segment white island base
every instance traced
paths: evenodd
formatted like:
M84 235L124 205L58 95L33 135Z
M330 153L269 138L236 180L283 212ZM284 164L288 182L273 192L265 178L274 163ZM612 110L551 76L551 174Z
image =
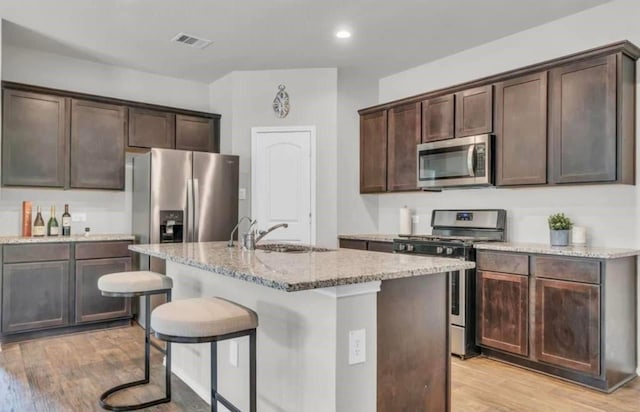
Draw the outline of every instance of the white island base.
M220 275L167 260L166 272L174 281L173 300L195 297L219 296L253 309L258 313L259 321L257 332L257 408L260 412L287 412L376 411L376 303L381 281L296 292L287 292ZM219 392L243 411L249 409L248 337L218 343L218 370ZM174 343L172 353L172 371L206 401L210 402L210 344L178 344ZM366 341L364 353L366 359L364 363L349 365L349 331L365 329ZM237 367L231 365L234 357L230 350L232 342L238 344ZM221 410L227 410L219 404Z

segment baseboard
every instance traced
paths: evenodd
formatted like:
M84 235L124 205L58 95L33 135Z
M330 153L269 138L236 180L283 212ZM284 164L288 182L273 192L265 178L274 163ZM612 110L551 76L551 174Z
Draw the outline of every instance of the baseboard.
M194 392L208 404L210 405L210 389L202 386L202 385L191 378L180 368L172 365L172 373L175 375L194 391Z

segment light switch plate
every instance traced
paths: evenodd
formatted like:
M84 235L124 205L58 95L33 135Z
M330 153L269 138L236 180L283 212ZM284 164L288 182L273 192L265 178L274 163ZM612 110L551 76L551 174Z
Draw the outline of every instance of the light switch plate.
M239 188L239 195L238 193L239 200L246 200L247 195L246 192L246 188Z
M348 364L352 365L366 362L366 333L365 329L355 330L349 331L349 357Z

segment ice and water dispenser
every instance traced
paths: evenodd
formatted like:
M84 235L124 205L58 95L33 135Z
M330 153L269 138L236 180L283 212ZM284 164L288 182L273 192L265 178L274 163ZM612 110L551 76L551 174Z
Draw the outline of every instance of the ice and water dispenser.
M181 210L160 210L160 243L183 243L184 212Z

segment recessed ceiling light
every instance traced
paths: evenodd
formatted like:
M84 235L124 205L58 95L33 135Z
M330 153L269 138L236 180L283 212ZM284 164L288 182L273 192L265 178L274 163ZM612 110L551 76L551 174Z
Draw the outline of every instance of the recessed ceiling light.
M351 32L346 30L340 30L335 33L336 37L340 39L346 39L351 37Z

